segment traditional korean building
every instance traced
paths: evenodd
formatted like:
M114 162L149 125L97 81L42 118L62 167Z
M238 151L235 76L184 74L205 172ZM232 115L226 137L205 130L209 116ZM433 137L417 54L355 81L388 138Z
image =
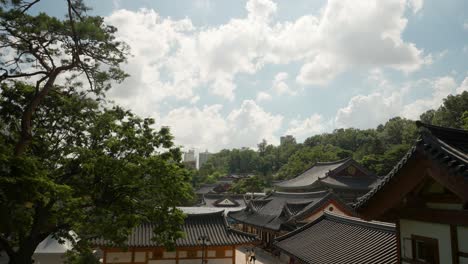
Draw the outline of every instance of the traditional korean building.
M275 189L279 191L290 192L308 192L332 189L334 193L347 202L353 202L359 197L363 195L369 191L377 181L378 177L363 167L351 158L341 160L332 162L318 162L308 169L294 178L284 181L275 184Z
M348 215L353 215L353 211L335 195L327 191L320 192L298 193L292 193L274 192L268 196L252 200L248 203L246 209L235 212L231 212L227 215L236 221L235 227L249 233L257 234L266 246L270 246L274 238L284 234L306 223L314 220L321 216L326 210Z
M377 219L396 222L399 262L404 263L468 263L468 131L439 127L417 122L420 132L420 136L416 143L387 176L371 191L358 201L356 208L361 216L366 219Z
M152 240L153 234L153 228L152 224L144 224L136 227L128 238L126 244L128 248L120 248L112 246L104 240L96 240L95 245L101 248L103 255L103 264L112 264L116 263L123 264L145 263L150 264L166 264L175 263L179 264L202 263L227 264L234 264L236 257L236 247L243 245L250 245L255 243L256 239L254 235L229 228L226 221L223 211L218 212L195 214L189 214L186 219L182 228L187 236L176 240L176 247L174 251L169 251Z
M281 251L280 259L285 263L320 263L349 264L347 263L374 264L397 263L398 258L397 249L397 243L394 224L371 221L372 222L364 221L358 218L340 215L326 211L317 219L283 236L279 237L275 240L274 247Z
M205 194L202 198L202 200L199 205L199 206L203 207L226 208L224 207L231 208L237 208L242 209L246 207L246 200L242 194Z

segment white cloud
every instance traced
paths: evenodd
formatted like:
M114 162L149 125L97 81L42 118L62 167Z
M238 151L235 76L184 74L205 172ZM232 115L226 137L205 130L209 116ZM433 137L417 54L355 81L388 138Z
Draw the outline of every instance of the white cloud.
M268 0L251 0L246 2L246 8L249 14L249 17L255 19L268 20L271 16L272 14L276 12L277 8L277 4L272 1Z
M325 122L320 114L314 114L309 117L304 119L294 119L290 122L288 130L284 133L295 136L297 139L302 140L313 135L325 132L325 127L326 129Z
M257 91L257 102L271 99L272 91L279 95L289 94L293 95L308 85L325 85L341 73L356 67L374 69L392 68L406 72L415 71L431 61L432 55L426 54L414 44L401 39L406 26L405 12L408 8L417 13L422 7L423 1L409 0L389 1L373 0L329 0L317 16L308 14L289 21L274 21L275 14L280 11L275 2L268 0L248 0L245 6L248 14L244 17L231 19L226 23L216 26L195 27L189 18L179 20L160 16L155 10L143 9L132 11L123 9L115 11L104 20L118 28L117 37L130 45L132 54L123 68L132 76L123 83L115 86L109 93L110 98L142 115L160 115L164 124L170 125L178 143L194 147L216 149L228 147L253 146L264 138L273 143L277 141L274 135L281 126L282 116L268 113L251 100L244 100L238 108L223 115L225 110L219 104L201 108L194 106L172 109L167 114L159 112L158 106L167 98L174 98L192 104L200 103L200 89L206 89L212 94L231 101L236 100L237 76L241 74L253 75L267 65L299 64L300 69L295 77L286 72L280 72L274 76L271 92ZM335 121L344 125L355 125L351 121L356 120L358 126L376 122L402 108L400 94L378 91L369 95L353 97L347 106L339 110ZM320 131L321 127L316 124L317 116L312 116L303 120L297 119L292 122L289 129L299 135ZM374 107L384 110L377 113L365 112ZM294 80L301 85L296 89L289 80ZM198 1L202 5L210 1Z
M217 26L195 27L189 18L178 20L161 17L155 10L143 9L138 11L116 10L106 18L106 22L118 28L117 36L130 45L132 55L124 69L132 75L127 81L110 91L110 96L130 105L144 96L149 102L142 105L151 106L168 97L173 97L180 100L190 100L197 93L197 89L207 88L214 94L230 100L234 100L237 87L235 78L239 74L254 74L266 64L287 64L293 62L298 62L303 65L296 79L302 85L324 85L342 72L354 67L390 67L409 72L418 69L423 65L430 62L430 55L426 55L412 43L406 42L402 39L401 35L406 26L405 10L410 6L414 11L421 10L422 0L393 1L367 0L360 1L346 0L328 0L319 16L305 15L290 21L274 22L273 17L278 10L277 4L269 0L250 0L246 2L247 17L230 19L227 23ZM283 85L279 90L286 91L287 85ZM203 5L208 1L198 1Z
M239 109L235 109L228 115L227 120L230 132L229 136L231 141L230 146L244 146L251 147L256 146L257 143L264 139L273 144L277 143L278 139L275 134L281 127L283 117L280 115L274 115L265 111L252 100L245 100Z
M269 93L262 91L261 91L257 93L256 100L258 102L264 101L268 101L272 99L271 95Z
M413 11L413 13L417 13L418 12L422 9L423 5L423 0L410 0L408 4L409 4Z
M375 127L390 118L398 115L402 105L400 95L397 93L393 93L388 96L379 92L378 92L367 95L358 95L351 98L347 106L338 110L335 120L335 127L345 127L366 128Z
M373 93L369 95L358 95L351 98L347 106L338 110L335 119L335 127L346 127L369 128L374 127L382 123L395 116L400 116L411 119L417 120L422 113L430 109L436 109L443 103L443 99L452 94L458 94L468 89L468 77L466 77L458 87L454 78L450 76L444 76L439 78L418 80L407 84L400 88L394 89L393 85L386 81L384 83L383 89L378 89ZM410 91L417 87L427 87L429 96L408 102L405 99ZM381 82L385 78L380 76L377 82Z
M457 93L461 93L465 91L468 91L468 77L465 77L465 78L460 85L456 90Z
M464 22L463 27L465 30L468 30L468 22Z
M288 84L285 82L288 80L289 76L289 74L285 72L278 72L280 73L276 74L272 83L272 89L279 95L287 94L291 95L295 95L296 93L297 92L289 88Z
M405 117L416 120L424 112L430 109L436 109L442 104L442 100L449 95L455 93L457 85L455 80L450 76L444 76L428 82L429 87L432 89L432 93L430 97L418 99L404 106L401 114Z
M339 73L343 70L344 66L339 63L331 54L319 54L311 62L304 64L300 70L300 72L296 79L298 83L302 84L319 85L325 85L330 81Z
M232 110L226 117L222 115L222 106L218 104L201 108L193 107L183 107L171 110L162 120L161 124L170 126L172 132L175 136L176 143L188 147L192 147L200 149L208 149L212 151L217 151L223 148L244 147L253 147L263 139L276 144L278 140L275 134L281 127L283 117L279 115L274 115L267 112L251 100L244 100L239 108Z

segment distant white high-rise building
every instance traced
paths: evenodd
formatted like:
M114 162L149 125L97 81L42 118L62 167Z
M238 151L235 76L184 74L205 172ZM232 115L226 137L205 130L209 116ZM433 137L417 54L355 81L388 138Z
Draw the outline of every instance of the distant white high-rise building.
M203 164L207 162L207 161L213 154L208 152L207 149L205 152L201 153L199 153L199 166L197 167L201 168Z
M193 149L189 150L188 152L184 152L183 161L186 162L191 162L196 161L195 152Z
M183 158L183 162L187 168L197 169L196 168L196 159L195 152L193 149L186 152L184 152Z

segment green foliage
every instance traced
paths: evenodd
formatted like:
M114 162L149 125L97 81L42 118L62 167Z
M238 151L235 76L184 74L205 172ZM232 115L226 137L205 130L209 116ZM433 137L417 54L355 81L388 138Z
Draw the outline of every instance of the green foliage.
M465 123L463 115L468 109L468 91L464 91L463 93L456 95L450 95L443 100L443 104L436 110L431 110L427 111L421 115L421 121L431 124L448 127L457 128L463 128Z
M34 135L30 148L22 155L16 156L13 151L20 132L18 125L21 121L21 110L35 93L35 88L18 82L13 86L2 84L0 98L0 174L0 240L10 256L21 255L31 256L38 243L51 234L65 238L70 230L75 231L83 242L92 237L101 236L116 243L122 243L134 226L146 221L155 222L155 240L169 246L181 235L180 227L184 215L175 207L191 199L190 175L181 164L180 150L174 146L172 136L166 127L156 132L152 127L154 120L147 118L143 119L117 106L104 105L99 101L82 96L70 88L65 95L61 92L52 92L36 111L33 125Z
M305 146L300 149L291 156L286 164L278 171L277 175L277 179L282 180L291 178L296 176L310 167L317 162L333 161L345 158L351 155L351 152L347 151L335 146L329 144L327 145L319 145L312 147Z
M214 177L209 176L216 172L224 174L246 172L259 175L266 186L270 185L273 177L277 180L288 179L296 176L317 162L332 161L348 157L353 158L378 175L386 175L405 154L416 139L418 131L414 121L399 117L395 117L373 129L357 129L353 128L337 129L330 133L326 133L309 137L301 144L290 142L277 146L270 145L264 140L257 145L258 149L256 152L248 149L242 149L224 150L214 155L199 171L200 182L213 182ZM451 127L468 129L468 91L461 94L455 96L451 95L444 99L444 103L438 110L430 110L421 115L421 121ZM240 193L245 190L241 181L232 189Z
M82 0L70 0L66 2L68 10L67 17L63 20L41 13L34 16L25 11L37 3L32 2L30 7L26 1L13 1L5 3L0 3L0 45L5 52L1 53L0 68L3 72L1 79L12 79L20 77L38 76L41 80L38 84L38 90L44 89L50 79L52 85L57 75L66 72L71 73L69 81L75 80L75 86L82 83L75 77L82 76L86 77L89 84L89 91L99 94L110 88L109 80L122 81L127 75L119 68L119 64L125 61L128 47L123 42L117 41L114 35L116 28L105 24L102 17L88 16L86 12L90 9L85 6Z
M467 130L468 130L468 111L465 111L462 116L462 123L463 121L462 129Z
M263 192L263 191L266 186L265 182L259 177L257 176L252 176L254 177L250 177L242 179L241 179L233 184L229 190L229 192L235 193L238 194L242 194L254 192Z

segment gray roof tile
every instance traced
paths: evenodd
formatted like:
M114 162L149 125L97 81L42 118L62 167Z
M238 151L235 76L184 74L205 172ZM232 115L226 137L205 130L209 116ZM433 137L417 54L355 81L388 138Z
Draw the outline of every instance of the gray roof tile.
M301 263L397 263L397 244L395 232L395 227L393 224L378 222L369 222L356 218L326 212L320 218L296 230L276 239L275 246L289 255L296 257Z
M229 228L222 210L220 212L197 214L192 214L188 215L184 222L182 229L187 236L176 240L176 246L199 246L198 238L202 236L208 236L210 240L210 244L216 246L245 244L255 242L255 236L250 234L245 233ZM133 229L132 233L128 238L125 246L136 247L151 247L160 246L153 239L153 225L150 223L145 223ZM95 239L92 244L99 246L112 246L112 244L103 239Z

